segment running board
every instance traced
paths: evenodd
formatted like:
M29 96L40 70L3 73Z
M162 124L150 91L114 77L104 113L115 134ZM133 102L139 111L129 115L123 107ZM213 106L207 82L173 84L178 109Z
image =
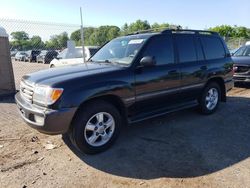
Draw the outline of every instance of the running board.
M186 103L176 106L174 107L176 108L166 108L157 110L150 112L140 114L132 118L130 118L128 119L128 123L131 124L146 120L161 116L178 111L184 110L190 108L198 106L198 102L196 101L193 101Z

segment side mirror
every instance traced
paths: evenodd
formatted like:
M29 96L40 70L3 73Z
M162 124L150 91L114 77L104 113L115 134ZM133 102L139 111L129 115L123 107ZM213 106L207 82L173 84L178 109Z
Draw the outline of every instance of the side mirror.
M155 58L154 57L146 56L148 57L143 57L140 62L140 65L144 67L149 67L157 65L156 64Z

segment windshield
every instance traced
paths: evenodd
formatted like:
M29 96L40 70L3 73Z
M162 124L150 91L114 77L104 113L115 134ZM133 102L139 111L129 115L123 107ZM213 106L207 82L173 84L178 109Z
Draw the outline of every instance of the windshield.
M107 62L123 64L127 65L131 64L134 58L137 54L143 45L150 36L151 35L140 35L136 36L128 36L120 38L115 39L111 41L101 48L91 59L91 61L100 62Z
M250 46L244 46L242 47L238 50L235 52L234 56L250 56Z

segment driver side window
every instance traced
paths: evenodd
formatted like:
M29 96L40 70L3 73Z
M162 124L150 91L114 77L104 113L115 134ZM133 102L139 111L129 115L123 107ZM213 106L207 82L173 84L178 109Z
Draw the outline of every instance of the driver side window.
M146 48L143 53L143 57L149 56L154 58L156 60L156 64L158 65L162 65L174 63L174 54L173 41L171 37L172 36L165 35L161 35L163 36L156 36L150 39L149 43L147 44Z

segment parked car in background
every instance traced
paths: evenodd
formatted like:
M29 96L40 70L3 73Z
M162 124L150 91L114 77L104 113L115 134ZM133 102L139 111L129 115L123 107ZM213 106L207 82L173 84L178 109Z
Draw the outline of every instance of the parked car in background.
M67 48L62 51L57 57L56 59L52 60L50 64L50 68L58 67L63 66L76 64L80 64L83 63L83 52L82 47L75 47L73 51L69 51ZM85 59L86 61L93 55L98 51L99 47L97 46L85 46Z
M15 55L19 52L16 50L12 51L10 51L10 53L11 57L15 57Z
M43 50L37 57L37 62L40 63L46 64L50 64L50 63L53 59L57 58L58 54L58 52L54 50Z
M236 51L238 51L239 47L238 48L229 50L231 55L233 56Z
M25 61L25 59L27 55L24 51L20 51L16 53L15 57L15 61Z
M250 83L250 44L245 46L244 46L238 49L239 50L235 52L233 57L234 63L234 80L236 83L239 82Z
M15 98L20 114L24 121L32 127L46 134L67 134L73 144L79 151L92 154L104 151L113 144L124 124L129 124L181 110L197 106L201 113L208 115L215 113L221 102L226 102L227 93L233 86L233 62L227 46L219 34L209 31L183 30L166 30L159 33L147 33L124 36L114 39L105 45L91 57L87 66L79 65L57 68L53 70L45 70L23 76L20 86L20 92L16 94Z
M26 55L25 61L32 62L37 62L37 56L39 55L41 51L39 50L30 50L26 52L27 56Z

